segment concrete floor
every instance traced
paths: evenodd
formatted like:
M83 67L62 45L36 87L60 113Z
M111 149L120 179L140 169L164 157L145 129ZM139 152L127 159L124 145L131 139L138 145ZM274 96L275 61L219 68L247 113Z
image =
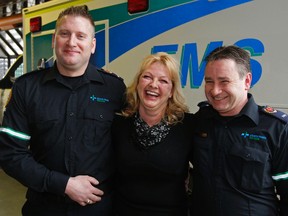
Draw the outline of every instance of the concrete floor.
M15 180L10 177L4 173L4 172L0 167L0 216L21 216L21 208L25 201L25 196L26 188Z

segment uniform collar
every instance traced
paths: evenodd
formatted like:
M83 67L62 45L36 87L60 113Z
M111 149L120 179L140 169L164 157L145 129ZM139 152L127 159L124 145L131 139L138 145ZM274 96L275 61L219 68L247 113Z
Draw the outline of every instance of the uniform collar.
M259 115L258 106L255 102L253 97L252 94L248 93L248 101L243 108L239 114L239 116L244 115L251 119L256 125L259 123Z
M98 68L89 63L88 66L85 71L84 76L84 80L85 82L94 81L101 83L104 83L103 77L101 75ZM51 80L56 80L60 83L62 79L57 67L57 63L55 60L53 67L47 69L47 71L43 71L46 73L43 80L43 83L45 83Z
M258 125L259 121L259 115L258 106L255 102L253 97L252 94L248 93L247 98L248 96L248 101L242 109L239 114L233 117L231 117L231 121L233 118L233 121L239 118L244 117L248 118L256 125ZM211 106L209 106L211 110L211 111L205 114L206 118L215 118L220 120L224 118L223 117L219 115L219 113Z

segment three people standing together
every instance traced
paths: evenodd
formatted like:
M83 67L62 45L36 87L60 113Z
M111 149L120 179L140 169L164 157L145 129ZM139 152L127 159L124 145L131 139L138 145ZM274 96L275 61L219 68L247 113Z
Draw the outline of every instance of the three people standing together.
M222 216L288 216L288 118L286 114L272 108L257 105L249 91L252 79L249 53L236 46L218 47L206 57L205 82L205 93L208 101L201 104L199 111L194 114L189 113L182 91L179 73L179 65L169 54L159 53L147 56L143 61L134 81L127 89L122 79L93 66L89 62L89 58L95 51L96 44L94 23L86 7L69 7L59 15L53 37L53 44L56 60L52 68L27 73L16 80L12 90L11 98L7 106L0 132L0 164L4 171L27 187L27 200L22 209L22 215L27 216L69 215L86 216L92 215L107 216L188 216L187 183L189 162L193 164L192 208L189 215Z

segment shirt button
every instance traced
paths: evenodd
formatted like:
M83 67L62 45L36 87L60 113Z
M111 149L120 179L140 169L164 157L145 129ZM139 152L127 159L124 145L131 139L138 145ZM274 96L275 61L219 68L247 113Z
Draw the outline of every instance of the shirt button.
M103 119L103 115L100 115L100 118Z
M74 117L74 113L72 112L69 114L71 118L73 115Z
M70 141L74 138L72 136L67 139Z

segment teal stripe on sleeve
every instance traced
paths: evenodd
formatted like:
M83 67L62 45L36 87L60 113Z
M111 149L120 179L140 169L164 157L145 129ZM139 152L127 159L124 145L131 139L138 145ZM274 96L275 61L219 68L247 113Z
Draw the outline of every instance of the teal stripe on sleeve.
M27 141L31 139L31 136L28 135L20 132L18 132L9 128L0 127L0 132L2 132L8 134L10 136L12 136L22 140L27 140Z
M273 180L277 181L281 180L285 180L288 179L288 172L284 172L286 173L282 173L272 176Z

